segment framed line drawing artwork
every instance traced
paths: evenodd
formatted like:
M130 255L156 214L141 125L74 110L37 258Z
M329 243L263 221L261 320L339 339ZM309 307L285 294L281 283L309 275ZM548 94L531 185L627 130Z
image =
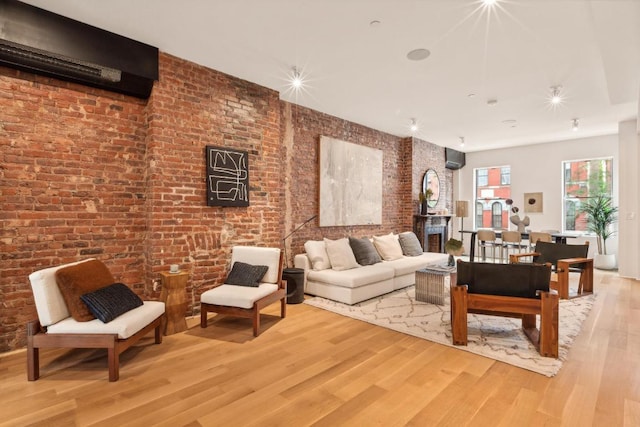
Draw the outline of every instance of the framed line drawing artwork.
M249 171L248 152L222 147L206 146L206 168L207 206L228 206L245 207L249 206Z

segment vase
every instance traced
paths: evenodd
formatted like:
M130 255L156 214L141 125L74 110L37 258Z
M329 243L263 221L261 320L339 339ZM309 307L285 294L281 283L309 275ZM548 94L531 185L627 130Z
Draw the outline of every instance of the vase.
M615 254L596 254L594 258L594 267L598 269L605 270L612 270L616 268L616 258Z
M428 205L427 201L422 201L420 207L421 205L421 215L427 215L428 213Z

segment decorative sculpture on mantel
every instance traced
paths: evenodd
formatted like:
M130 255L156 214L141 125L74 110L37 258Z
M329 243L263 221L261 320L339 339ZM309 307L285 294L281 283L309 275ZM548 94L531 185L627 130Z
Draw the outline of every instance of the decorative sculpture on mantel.
M519 208L513 205L513 199L508 199L504 202L511 207L511 212L514 214L510 216L510 222L517 226L517 231L521 233L525 233L525 227L530 226L530 218L526 215L522 220L518 214Z

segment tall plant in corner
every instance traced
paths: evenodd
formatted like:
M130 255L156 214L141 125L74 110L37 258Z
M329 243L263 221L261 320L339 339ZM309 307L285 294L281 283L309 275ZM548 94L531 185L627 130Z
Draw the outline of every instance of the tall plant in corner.
M586 214L588 230L596 234L597 240L598 253L602 255L607 255L606 244L606 240L613 235L615 231L612 226L617 220L618 207L613 206L611 198L604 194L599 194L589 200L579 209Z

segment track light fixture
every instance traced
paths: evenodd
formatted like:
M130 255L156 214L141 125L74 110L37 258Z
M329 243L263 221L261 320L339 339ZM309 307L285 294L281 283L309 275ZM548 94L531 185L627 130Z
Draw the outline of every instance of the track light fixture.
M411 132L415 132L419 129L418 128L417 122L415 118L411 118L410 123L410 128Z
M560 92L562 88L562 86L554 86L550 88L551 90L551 96L550 100L551 104L556 105L560 104L562 102L562 98Z
M296 90L300 89L303 85L303 81L301 75L301 74L295 65L292 69L291 82L291 86Z
M465 143L465 138L463 137L459 137L460 139L460 146L463 147L464 147Z
M579 119L575 118L573 119L572 120L572 129L574 132L578 131L579 127Z

